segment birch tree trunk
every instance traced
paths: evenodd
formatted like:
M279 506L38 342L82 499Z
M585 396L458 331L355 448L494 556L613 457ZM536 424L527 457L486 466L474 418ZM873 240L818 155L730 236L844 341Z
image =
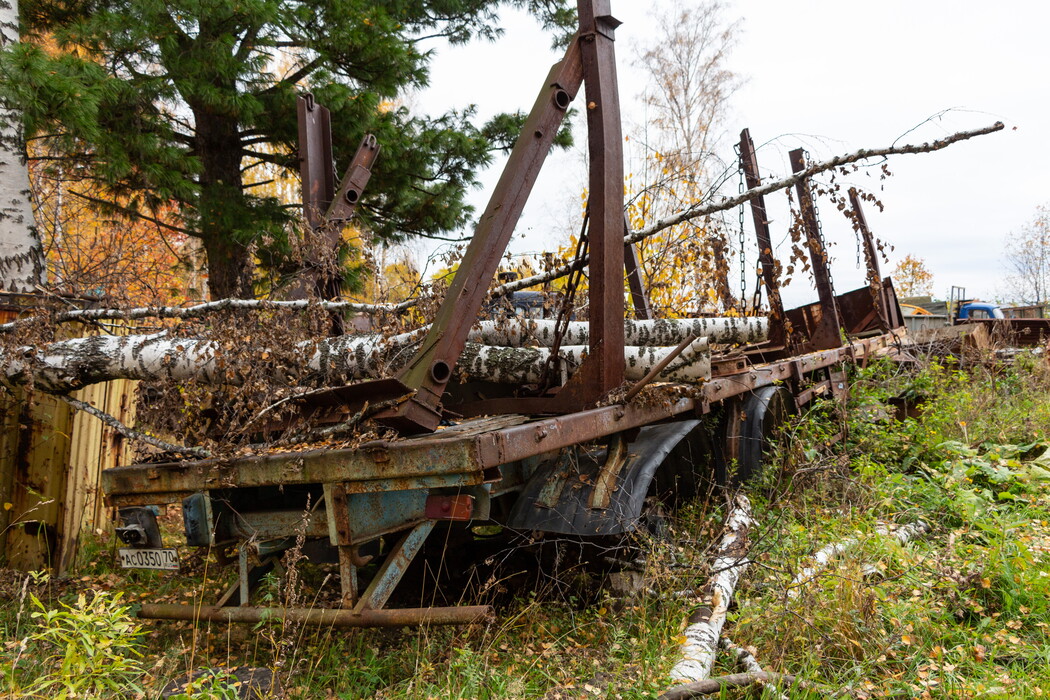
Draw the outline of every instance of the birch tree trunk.
M238 368L219 343L209 340L172 337L165 333L146 335L117 336L101 335L66 340L35 348L26 347L0 352L0 380L10 385L31 381L44 390L62 394L92 384L118 379L149 380L167 378L179 381L193 380L209 384L240 384L242 380ZM299 343L295 348L305 381L328 384L382 376L408 359L411 349L421 336L415 331L391 337L350 335ZM537 383L552 352L547 348L518 348L487 346L468 342L456 366L464 378L509 383ZM710 378L710 355L707 338L698 338L657 377L663 381L698 382ZM675 347L625 346L626 379L641 379ZM570 374L584 360L590 348L580 345L559 348L563 370ZM261 357L269 351L259 347L253 352Z
M753 520L750 503L744 495L736 495L734 506L726 521L726 533L719 544L712 567L715 572L705 588L705 603L685 631L681 651L682 658L671 670L670 675L673 681L686 683L700 681L709 678L715 659L719 640L731 599L737 584L748 564L748 532Z
M35 223L31 202L29 181L22 135L21 113L0 104L0 286L3 290L17 292L31 292L46 279L42 247ZM0 48L4 49L19 42L18 9L17 0L0 0Z

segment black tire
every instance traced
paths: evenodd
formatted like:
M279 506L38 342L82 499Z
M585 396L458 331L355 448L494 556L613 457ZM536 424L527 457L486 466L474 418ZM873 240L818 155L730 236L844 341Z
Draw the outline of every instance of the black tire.
M762 476L768 452L773 445L776 431L795 410L794 398L789 390L780 386L764 386L725 406L720 424L720 436L715 467L717 481L724 486L735 486L757 480Z

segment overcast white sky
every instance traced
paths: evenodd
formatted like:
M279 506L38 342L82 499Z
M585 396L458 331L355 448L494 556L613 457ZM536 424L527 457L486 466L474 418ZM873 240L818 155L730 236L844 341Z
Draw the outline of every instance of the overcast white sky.
M1043 169L1050 160L1050 44L1044 36L1050 24L1050 2L1007 0L997 3L937 0L864 3L821 0L799 3L765 0L731 3L726 17L742 19L739 40L729 66L749 81L734 97L721 157L733 159L732 144L742 127L750 127L764 176L788 175L787 151L802 144L816 160L864 147L886 146L936 113L953 110L909 134L902 142L919 142L1003 120L1008 130L960 144L935 154L896 157L889 163L893 174L880 194L886 213L867 210L868 221L877 236L894 246L886 272L906 253L923 258L934 274L935 292L944 296L952 284L966 287L971 295L992 298L1002 294L1005 270L1001 250L1008 237L1033 218L1037 206L1050 203L1050 192ZM495 43L440 49L432 68L432 87L414 99L419 108L435 111L476 103L482 116L530 107L550 66L560 55L550 50L550 41L526 15L508 13L506 37ZM514 250L541 250L560 238L577 211L585 174L580 152L552 155L518 228ZM613 12L625 24L616 32L622 107L626 122L644 122L641 96L647 79L633 64L638 51L657 32L651 10L670 5L665 1L612 0ZM863 273L856 268L854 236L848 225L825 205L824 234L832 241L836 287L839 292L861 286ZM503 163L500 159L484 177L486 187L473 198L480 211ZM815 295L796 283L789 288L786 302L803 303ZM773 210L774 239L785 234L788 217ZM860 187L879 187L874 178L858 177ZM748 213L747 234L753 236Z

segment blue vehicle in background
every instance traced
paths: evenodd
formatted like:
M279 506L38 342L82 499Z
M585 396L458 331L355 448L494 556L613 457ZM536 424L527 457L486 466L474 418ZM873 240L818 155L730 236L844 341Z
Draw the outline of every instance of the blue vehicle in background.
M966 301L960 306L955 317L955 323L965 322L971 320L1000 319L1007 318L999 305L993 303L977 301Z

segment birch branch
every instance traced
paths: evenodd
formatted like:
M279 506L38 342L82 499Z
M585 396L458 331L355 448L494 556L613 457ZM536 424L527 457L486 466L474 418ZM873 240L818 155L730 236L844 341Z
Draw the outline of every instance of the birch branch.
M733 643L727 638L724 637L719 640L719 646L733 656L736 666L744 672L756 675L765 673L763 669L754 656L750 651ZM770 691L775 694L783 700L788 700L787 696L780 691L773 683L765 683Z
M827 545L813 555L813 564L802 569L792 582L787 594L789 598L796 598L801 595L802 587L811 582L831 561L858 544L859 539L855 537L849 537ZM891 533L888 526L884 525L878 526L875 531L878 536L890 536L903 546L913 539L921 536L930 530L930 526L922 520L899 527Z
M666 229L693 219L731 209L754 198L791 187L803 180L839 167L867 159L897 155L928 153L941 150L955 143L999 131L1006 128L1001 121L977 130L959 132L932 142L872 149L861 149L852 153L837 156L825 161L813 164L792 176L755 187L733 197L725 198L716 203L698 203L694 206L660 220L647 227L631 233L624 238L624 244L639 242ZM585 266L589 259L586 257L551 270L497 286L492 291L493 296L503 295L557 279Z
M138 307L126 309L113 308L101 309L76 309L57 313L54 317L54 322L83 322L105 320L184 319L199 318L215 312L234 309L251 310L304 309L314 307L335 311L347 311L373 314L384 313L397 313L411 308L418 302L414 299L398 304L368 304L344 301L310 300L290 300L222 299L186 307ZM32 321L34 317L27 317L0 324L0 332L9 332Z
M738 688L751 686L757 683L776 683L782 686L790 686L796 684L796 676L767 672L751 673L732 674L685 684L673 687L658 697L658 700L684 700L714 694L729 688Z
M210 451L197 447L187 447L171 443L130 428L113 416L87 403L60 393L58 397L76 409L92 415L127 438L148 444L166 451L190 455L201 458L207 458L211 456Z
M733 508L726 519L726 532L718 546L712 567L715 572L705 588L704 606L691 619L691 624L686 628L681 649L682 659L675 664L670 673L672 680L688 682L701 681L709 677L715 660L718 643L732 596L739 581L748 564L748 530L754 522L749 501L744 495L736 495Z
M932 142L872 149L862 149L817 163L789 177L762 185L716 203L700 203L660 220L649 226L625 236L624 243L635 243L681 223L733 208L756 197L791 187L800 181L830 170L864 160L895 155L929 153L943 149L955 143L1002 130L1005 126L1001 121L977 130L959 132ZM225 309L301 309L313 305L329 310L340 310L372 314L402 312L417 305L418 300L412 299L396 304L368 304L352 302L305 300L278 301L268 300L223 299L188 307L140 307L128 309L84 309L61 312L54 316L55 322L110 320L137 320L149 318L190 319ZM501 296L560 278L586 266L589 257L585 257L542 273L496 286L492 291L492 296ZM34 319L27 317L0 325L0 332L8 332Z

